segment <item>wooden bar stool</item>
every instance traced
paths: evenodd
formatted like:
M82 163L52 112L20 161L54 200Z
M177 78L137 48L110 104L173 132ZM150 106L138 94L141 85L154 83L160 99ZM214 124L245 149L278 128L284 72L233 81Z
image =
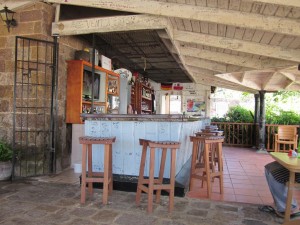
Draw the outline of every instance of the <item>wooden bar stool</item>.
M192 187L193 178L203 180L201 181L206 181L207 185L208 198L212 197L211 196L211 180L215 178L219 178L220 192L223 195L223 163L222 148L222 144L225 138L221 136L190 136L190 139L193 143L192 158L190 176L190 182L189 186ZM216 168L213 161L213 157L209 157L211 149L214 145L216 147L216 151L218 163ZM201 164L197 159L199 149L199 145L203 143L204 144L203 153L203 163ZM202 175L198 175L196 171L197 168L203 168L204 170Z
M210 157L211 162L213 162L215 166L217 164L218 158L216 152L216 147L218 147L214 144L213 143L210 147L209 157ZM204 142L200 142L199 145L197 156L197 161L202 164L203 164L204 160L203 158L204 154ZM218 136L218 133L214 132L207 132L201 131L203 132L196 132L195 135L198 136L204 137L211 136ZM213 171L214 171L214 167L211 167ZM203 185L203 182L202 183Z
M84 136L79 138L79 143L82 144L82 169L81 192L81 203L84 204L85 202L86 183L88 183L88 189L90 194L93 195L93 183L96 182L103 183L103 198L102 200L103 204L107 204L108 200L108 194L111 194L113 189L112 163L112 143L115 142L116 137L96 137ZM104 145L104 172L92 172L92 144L100 144ZM88 176L86 176L86 172L87 154L88 156Z
M169 212L173 211L174 201L175 179L176 150L180 147L180 142L166 141L160 141L156 142L143 139L140 139L140 144L143 146L140 167L137 189L136 200L136 204L139 205L142 191L148 194L148 210L147 208L148 213L153 212L153 193L156 189L156 203L159 203L161 194L161 190L166 190L169 194ZM170 184L163 184L163 177L165 166L165 162L168 148L171 150L170 180ZM155 155L155 149L159 147L162 151L159 173L159 177L154 179ZM144 178L144 172L147 150L149 146L150 150L150 163L149 178Z

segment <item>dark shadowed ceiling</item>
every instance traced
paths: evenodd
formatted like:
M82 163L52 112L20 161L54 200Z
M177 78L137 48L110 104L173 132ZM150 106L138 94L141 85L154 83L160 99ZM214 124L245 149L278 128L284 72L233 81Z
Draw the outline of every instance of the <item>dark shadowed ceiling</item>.
M157 30L143 30L139 31L135 31L100 33L81 35L81 37L88 41L92 46L94 34L95 47L102 54L112 59L113 69L124 68L128 69L132 72L138 72L144 76L158 83L174 82L187 83L192 81L188 74L176 58L178 56L171 53L158 35ZM63 5L61 8L61 20L66 20L105 16L130 15L129 13L108 10L74 6L67 6Z

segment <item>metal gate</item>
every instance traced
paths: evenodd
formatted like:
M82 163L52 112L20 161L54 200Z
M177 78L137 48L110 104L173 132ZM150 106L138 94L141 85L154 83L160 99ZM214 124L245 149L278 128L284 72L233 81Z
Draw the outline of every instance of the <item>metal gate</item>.
M14 92L13 134L13 147L15 155L13 162L14 167L13 172L13 177L23 177L43 175L51 173L55 173L55 138L57 106L56 102L57 72L57 59L58 49L57 38L54 36L54 42L40 40L17 36L15 48L15 69Z

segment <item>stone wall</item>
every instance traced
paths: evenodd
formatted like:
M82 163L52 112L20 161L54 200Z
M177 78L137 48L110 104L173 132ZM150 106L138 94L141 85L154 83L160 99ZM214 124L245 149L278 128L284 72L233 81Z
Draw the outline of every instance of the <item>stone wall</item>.
M36 2L14 10L16 11L15 18L18 24L8 32L4 24L0 24L0 108L0 138L12 143L13 133L13 99L15 56L15 37L19 36L39 39L42 40L53 41L53 37L51 35L51 25L54 20L55 8L49 4ZM56 165L57 171L64 169L70 165L71 146L68 144L70 136L65 121L66 84L67 70L66 60L74 59L74 54L76 50L80 50L89 45L78 38L69 36L71 37L62 37L58 39L59 46L58 73L58 93L57 97L58 111L57 124L58 126L56 138Z

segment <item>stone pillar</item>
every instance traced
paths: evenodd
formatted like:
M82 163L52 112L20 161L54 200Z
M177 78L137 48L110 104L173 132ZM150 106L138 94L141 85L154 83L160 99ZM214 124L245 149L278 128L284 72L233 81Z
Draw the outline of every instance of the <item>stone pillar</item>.
M266 125L265 116L265 91L259 91L260 103L260 108L259 125L259 151L261 151L266 152L265 143L265 129Z
M260 104L259 99L259 94L254 94L255 100L255 108L254 123L257 124L259 123L260 110L259 112L260 105L259 102Z
M257 132L257 125L259 122L260 115L259 106L260 108L259 99L259 94L257 93L258 94L254 94L255 102L254 119L254 128L253 137L252 137L254 141L253 146L253 148L256 148L258 143L257 142L258 136L256 130Z

